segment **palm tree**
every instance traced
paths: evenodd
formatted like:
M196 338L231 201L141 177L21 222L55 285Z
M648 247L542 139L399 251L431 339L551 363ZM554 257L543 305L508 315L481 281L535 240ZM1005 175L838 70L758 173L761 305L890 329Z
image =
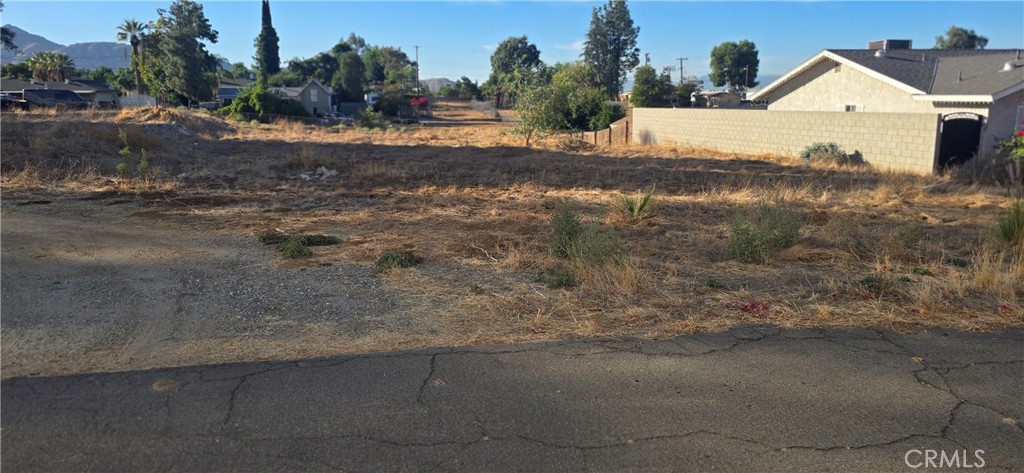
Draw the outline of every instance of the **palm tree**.
M33 78L45 81L64 81L75 68L73 60L66 53L52 52L40 52L29 58L26 62L32 72Z
M131 66L135 75L137 91L140 95L145 94L144 87L141 75L141 65L140 46L145 32L149 27L145 24L141 23L134 18L124 21L118 28L118 32L115 39L119 42L128 41L131 46Z

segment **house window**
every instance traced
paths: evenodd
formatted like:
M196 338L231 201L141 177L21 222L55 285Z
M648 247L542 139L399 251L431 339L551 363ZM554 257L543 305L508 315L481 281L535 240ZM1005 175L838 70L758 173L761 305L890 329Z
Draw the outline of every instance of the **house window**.
M844 111L847 112L857 112L858 110L858 106L856 105L845 105L845 107Z
M314 102L318 101L317 93L318 91L314 88L310 90L310 100Z

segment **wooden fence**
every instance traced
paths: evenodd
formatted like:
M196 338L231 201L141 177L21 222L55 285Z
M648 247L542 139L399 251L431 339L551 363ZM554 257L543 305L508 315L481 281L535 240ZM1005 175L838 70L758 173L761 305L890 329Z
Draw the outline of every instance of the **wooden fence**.
M591 132L582 132L580 137L582 140L597 146L605 146L626 145L630 143L631 138L631 117L626 117L615 122L607 129Z

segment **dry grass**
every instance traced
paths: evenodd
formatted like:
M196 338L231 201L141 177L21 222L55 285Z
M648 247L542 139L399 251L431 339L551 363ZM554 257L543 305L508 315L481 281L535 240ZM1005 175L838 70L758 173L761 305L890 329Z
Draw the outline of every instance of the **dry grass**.
M993 211L1007 204L999 188L956 179L804 164L789 157L735 155L704 150L635 146L583 152L560 152L556 136L528 149L502 125L462 107L439 112L441 123L389 131L342 128L321 129L292 123L265 125L230 124L203 115L167 110L123 112L86 125L140 127L139 141L153 134L162 144L151 154L168 175L185 174L177 188L178 197L229 197L238 203L165 208L163 218L191 218L216 228L325 232L343 235L343 244L320 251L308 261L274 264L358 264L370 267L385 248L409 249L426 258L423 265L380 276L383 282L412 302L406 316L435 320L442 330L428 337L398 332L386 339L338 342L350 348L377 349L427 345L517 341L555 337L639 334L658 336L724 328L744 322L773 323L788 327L880 327L898 329L937 325L977 331L1024 325L1024 259L1013 251L990 246ZM18 115L4 118L4 192L49 184L56 156L92 161L94 172L109 177L118 149L100 129L75 131L74 118ZM580 286L552 291L534 279L537 273L551 270L561 262L548 253L550 209L563 199L575 202L589 221L612 226L625 243L629 262L600 269L578 267ZM736 210L766 199L786 202L800 212L805 222L799 241L768 265L748 265L725 258L730 218ZM617 195L657 184L658 216L633 226L608 214ZM338 175L304 180L295 176L323 165ZM768 304L769 310L746 313L739 308L752 301ZM172 123L196 127L190 134L153 126ZM877 292L862 281L873 274L886 284ZM69 143L46 139L59 128Z

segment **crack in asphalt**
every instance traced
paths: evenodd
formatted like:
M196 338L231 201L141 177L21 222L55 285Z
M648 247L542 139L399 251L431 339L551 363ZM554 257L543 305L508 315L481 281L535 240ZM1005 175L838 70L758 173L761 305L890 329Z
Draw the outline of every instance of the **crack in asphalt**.
M866 449L890 446L917 438L941 439L963 447L962 443L948 437L964 405L978 406L1007 418L1013 417L995 408L969 399L956 388L946 376L952 371L987 365L1019 365L1023 360L973 362L948 366L935 366L923 357L889 337L885 331L875 331L879 338L853 336L853 339L881 341L896 348L892 351L844 343L827 335L806 337L780 337L782 330L762 331L754 328L754 334L728 332L734 341L726 346L718 347L696 337L689 340L713 349L697 352L680 344L681 336L666 340L687 353L659 352L645 352L644 341L620 341L629 346L611 346L608 340L573 342L584 347L599 346L605 349L583 353L560 353L556 350L566 345L559 344L516 350L449 350L423 353L393 353L371 354L313 361L307 360L282 363L263 363L259 369L220 378L215 375L226 366L208 367L173 376L177 386L165 394L163 404L167 417L171 416L171 398L192 383L236 380L231 389L224 415L216 436L221 437L237 415L236 406L242 387L251 377L278 370L297 368L329 368L364 359L401 358L430 356L429 370L420 384L415 403L421 406L430 407L427 401L428 389L437 372L440 355L505 355L540 351L551 355L578 358L615 353L629 353L655 357L689 357L729 351L745 344L782 338L789 340L817 340L850 349L901 356L913 357L921 366L910 373L917 382L952 396L956 401L949 411L947 421L937 433L913 433L886 441L855 445L837 445L825 446L797 445L779 446L756 440L704 429L645 437L594 445L565 444L519 434L511 438L494 437L481 419L473 418L480 431L479 438L467 441L450 440L425 442L409 442L363 434L329 435L310 437L270 437L250 440L308 440L355 439L406 448L424 448L446 446L468 447L482 442L525 441L552 448L586 451L628 446L636 443L687 438L700 435L709 435L746 443L770 451L802 450L824 452ZM112 375L92 375L67 380L49 388L53 392L47 395L59 395L66 392L75 384L92 383L102 386L130 378L128 374ZM39 390L29 377L5 382L6 386L25 390L39 396ZM340 466L305 458L267 455L269 457L309 463L339 471ZM189 382L180 379L194 372L199 376ZM937 380L923 377L928 372L933 373L943 386ZM1024 431L1024 426L1014 422L1016 430ZM88 411L95 419L99 411ZM6 432L0 429L0 436L6 437Z
M878 332L882 339L914 356L916 361L922 365L922 369L916 370L912 373L915 379L920 383L946 393L958 400L957 404L950 410L950 420L942 430L941 438L960 444L947 437L948 430L952 427L956 412L961 408L963 404L968 404L991 411L1005 418L1013 418L1014 416L994 407L969 399L954 388L952 384L946 376L952 369L966 369L974 366L994 364L1002 365L1024 363L1024 360L976 362L972 362L959 366L937 368L930 365L926 358L917 354L912 350L892 340L883 332ZM929 381L921 379L920 374L925 371L931 371L943 381L945 388L937 386ZM1011 424L1019 431L1024 432L1024 428L1018 421Z
M431 356L430 363L430 368L427 376L423 380L420 387L417 398L416 400L418 404L425 406L427 405L424 399L426 389L427 389L429 380L433 377L436 367L437 358L439 354L435 354Z

